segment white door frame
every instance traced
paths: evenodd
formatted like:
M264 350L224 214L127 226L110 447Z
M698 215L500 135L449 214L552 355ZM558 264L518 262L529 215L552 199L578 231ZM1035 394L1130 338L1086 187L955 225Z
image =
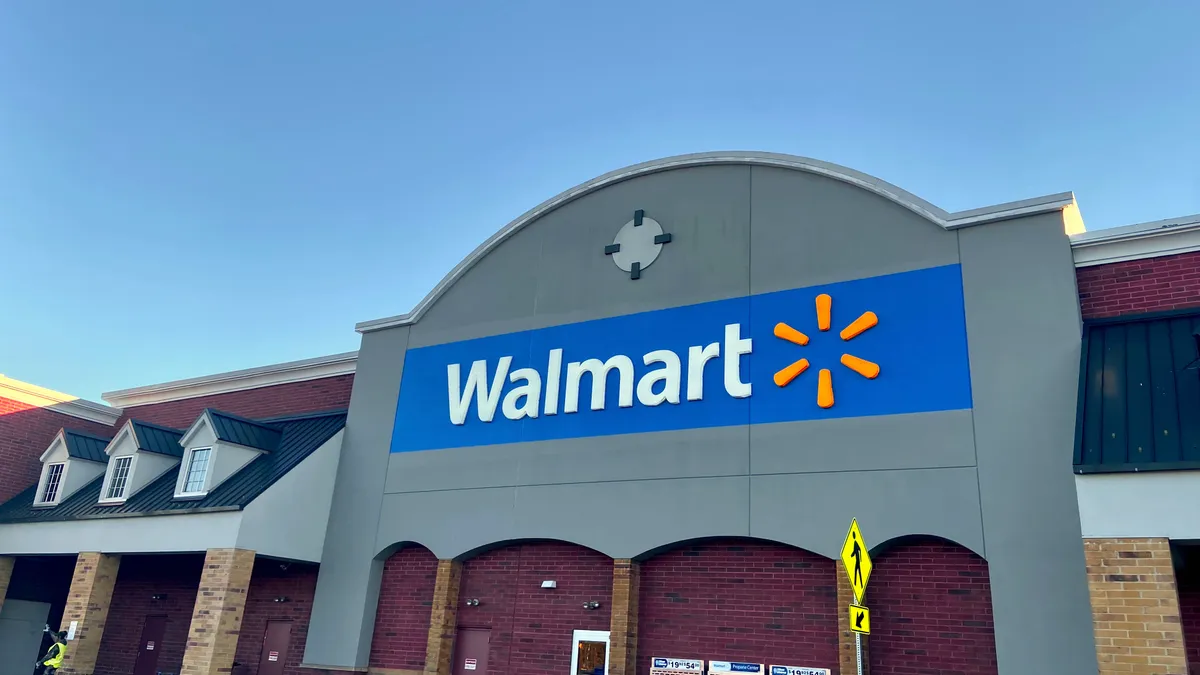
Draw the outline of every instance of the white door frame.
M578 671L578 642L603 642L606 648L605 653L605 664L604 675L608 675L611 643L610 642L610 631L578 630L573 630L571 669L569 675L576 675Z

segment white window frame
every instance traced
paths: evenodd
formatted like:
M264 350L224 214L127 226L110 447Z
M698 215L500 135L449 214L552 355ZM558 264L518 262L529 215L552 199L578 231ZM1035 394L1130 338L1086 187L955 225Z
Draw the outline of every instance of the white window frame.
M65 484L69 462L67 461L47 463L44 467L42 478L39 482L34 502L35 506L55 506L60 502ZM62 468L58 480L54 497L52 500L45 500L44 497L45 492L50 482L50 471L53 466L61 466Z
M105 504L115 504L124 503L128 497L130 485L133 478L136 466L137 457L135 453L134 455L123 455L114 458L110 458L101 494L100 503ZM125 477L125 482L120 496L111 498L107 496L115 477L117 461L129 458L129 467Z
M188 449L181 463L180 479L175 496L189 498L206 496L209 490L213 469L213 464L215 457L215 446L206 446ZM202 489L198 491L187 492L187 487L195 452L203 450L208 451L207 462Z
M579 650L578 646L579 642L604 642L606 647L605 652L605 664L604 675L609 674L611 645L610 639L611 631L578 630L574 630L571 646L572 653L570 671L568 675L576 675L578 670L578 654Z

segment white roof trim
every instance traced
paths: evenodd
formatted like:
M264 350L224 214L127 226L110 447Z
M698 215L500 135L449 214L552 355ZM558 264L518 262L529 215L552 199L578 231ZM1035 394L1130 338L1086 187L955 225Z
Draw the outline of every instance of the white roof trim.
M45 464L50 456L52 450L54 450L56 445L61 442L65 446L66 443L65 438L65 430L60 430L39 458L39 462Z
M111 458L112 453L123 438L127 435L133 438L135 453L142 451L138 447L138 441L135 433L133 429L133 420L129 418L126 422L104 449L105 455Z
M1059 211L1075 203L1074 195L1069 192L954 213L949 213L895 186L872 176L834 164L808 158L772 153L744 152L713 152L683 155L656 160L613 171L568 190L546 201L517 218L484 242L446 275L436 287L407 314L362 322L356 325L356 331L363 333L413 324L460 278L482 258L518 231L547 213L583 196L614 184L640 176L680 168L717 165L745 165L784 168L818 174L857 186L891 201L948 230L1047 212Z
M113 426L123 413L120 409L97 403L21 381L0 374L0 397L16 401L28 405L52 411L80 419Z
M104 393L101 398L115 406L130 407L198 397L355 373L357 355L356 351L339 354L193 378Z
M1200 251L1200 214L1081 233L1070 237L1076 266L1084 267Z
M181 437L179 443L184 450L188 450L188 445L193 437L203 425L207 424L214 432L214 437L216 432L212 422L209 410L205 409L200 415L188 428Z

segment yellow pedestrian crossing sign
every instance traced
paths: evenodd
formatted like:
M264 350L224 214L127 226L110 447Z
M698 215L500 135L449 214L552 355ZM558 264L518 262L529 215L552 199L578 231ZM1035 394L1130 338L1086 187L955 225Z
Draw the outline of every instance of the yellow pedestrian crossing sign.
M849 615L850 627L853 632L868 635L870 634L870 616L868 608L860 605L849 605Z
M858 525L856 519L853 519L841 551L841 559L854 592L855 602L861 606L872 568L872 562Z

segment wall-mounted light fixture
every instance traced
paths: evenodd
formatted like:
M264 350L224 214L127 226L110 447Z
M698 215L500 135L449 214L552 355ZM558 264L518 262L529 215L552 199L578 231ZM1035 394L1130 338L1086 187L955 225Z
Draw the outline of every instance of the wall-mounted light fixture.
M288 597L284 596L279 596L275 598L274 597L274 602L279 603L283 603L288 602L290 601Z
M168 596L165 594L153 594L151 599L157 601L161 600L165 600Z
M602 605L597 601L588 601L583 603L583 608L589 610L593 610L597 609Z
M552 580L546 580L541 583L541 588L546 589L555 589L557 586L556 581Z
M480 600L477 598L470 598L465 601L465 604L468 606L476 607L480 605Z

